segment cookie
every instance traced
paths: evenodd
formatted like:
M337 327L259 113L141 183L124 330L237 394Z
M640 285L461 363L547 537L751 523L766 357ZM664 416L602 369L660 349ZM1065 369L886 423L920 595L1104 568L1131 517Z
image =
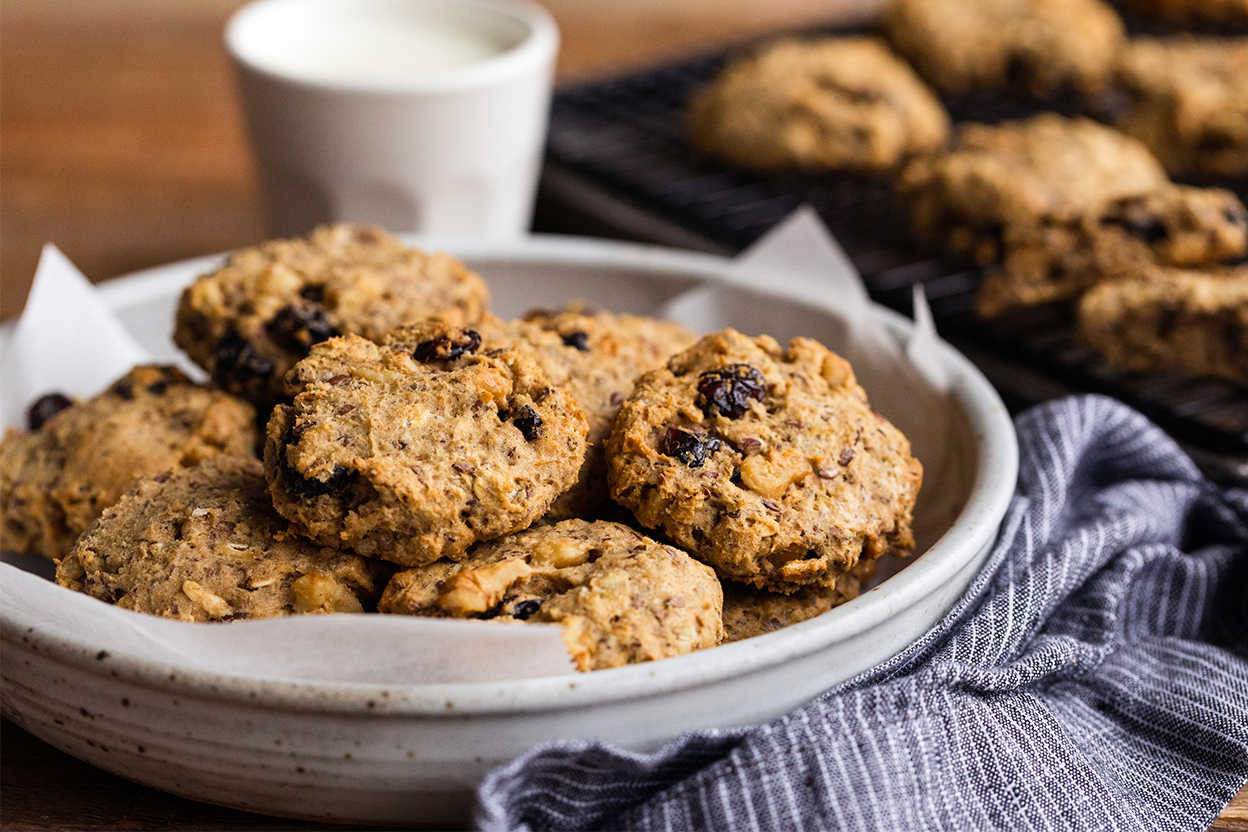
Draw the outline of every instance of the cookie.
M1164 39L1140 38L1132 41L1119 64L1119 79L1132 100L1117 126L1147 144L1172 174L1230 177L1248 177L1248 37L1228 38L1177 37ZM1244 20L1248 24L1248 3L1244 3Z
M911 515L921 479L921 466L911 455L908 441L893 425L872 410L848 363L813 340L796 337L785 351L771 337L750 338L730 329L707 336L670 360L665 368L643 375L622 407L606 444L610 494L647 528L656 528L726 578L787 594L807 585L831 587L860 561L912 548Z
M1145 196L1117 201L1096 212L1069 221L1007 227L1002 230L1002 264L986 272L977 297L977 311L983 317L995 317L1015 309L1075 298L1083 291L1106 279L1137 274L1156 265L1194 267L1234 261L1248 254L1248 211L1231 191L1169 185Z
M893 0L885 16L884 29L894 48L917 68L921 75L943 92L956 94L1010 88L1041 98L1052 98L1070 88L1089 98L1105 93L1111 80L1115 57L1125 38L1125 28L1117 13L1101 0Z
M811 619L857 597L862 587L876 572L876 560L861 560L854 568L839 577L834 587L806 586L790 594L774 593L731 581L723 582L725 642L732 642L772 632L787 626Z
M0 549L64 557L80 534L137 479L182 466L192 466L217 455L255 455L257 441L254 410L249 404L220 391L195 384L173 366L137 366L98 396L76 403L56 394L42 398L32 409L32 431L25 433L13 432L0 443Z
M1141 142L1113 129L1082 118L1071 119L1052 114L1042 114L1029 119L993 125L970 123L961 126L948 152L911 162L897 181L898 194L909 207L916 235L923 241L942 245L984 264L1000 260L1002 228L1073 222L1102 211L1109 204L1148 195L1170 184L1164 168Z
M587 452L576 482L558 497L543 520L550 522L576 517L589 517L607 497L606 467L602 444L623 401L632 391L634 381L643 373L663 365L668 358L691 345L697 338L680 324L641 316L605 312L577 303L560 311L531 311L522 321L504 322L493 319L479 325L483 337L489 342L529 351L553 384L565 387L582 409L588 422Z
M1156 268L1134 278L1103 283L1084 295L1078 307L1078 331L1082 339L1099 351L1110 364L1142 371L1173 370L1196 376L1219 376L1248 385L1248 266L1202 271Z
M318 546L286 533L287 523L272 510L260 462L254 458L216 457L190 469L180 469L137 482L78 542L72 553L57 565L57 584L127 609L190 622L228 621L310 613L362 612L371 607L392 569L381 563Z
M1123 7L1149 20L1182 25L1199 24L1232 27L1240 31L1248 27L1248 0L1118 0Z
M688 131L691 143L701 152L738 167L760 171L887 170L911 155L929 152L944 146L949 135L949 119L942 105L925 84L876 37L856 37L813 40L784 39L727 65L718 76L693 96L688 106Z
M461 556L472 543L523 529L547 512L551 502L574 482L585 453L586 420L569 392L552 384L529 353L484 345L478 332L434 322L394 330L379 344L352 334L317 344L289 376L298 392L291 405L278 405L268 425L264 457L274 505L302 533L327 546L343 546L409 567Z
M266 412L274 402L288 400L294 393L285 380L286 374L315 344L337 335L352 333L375 341L395 326L416 322L436 314L460 324L478 321L488 304L488 292L482 280L457 260L441 253L426 253L407 246L379 228L340 225L319 228L306 238L271 241L233 253L224 267L199 278L181 293L173 340L223 388L252 400Z
M579 670L597 670L680 655L716 645L722 636L722 590L712 570L677 549L659 543L621 524L570 519L478 545L462 562L443 561L397 573L385 589L378 610L389 613L562 624L564 641Z

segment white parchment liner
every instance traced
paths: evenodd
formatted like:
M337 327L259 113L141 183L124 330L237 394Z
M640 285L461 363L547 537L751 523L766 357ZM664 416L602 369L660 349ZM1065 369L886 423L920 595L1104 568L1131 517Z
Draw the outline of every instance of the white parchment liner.
M63 589L45 579L52 565L43 559L6 553L0 568L0 605L46 621L45 631L117 655L243 677L393 684L496 681L572 673L557 625L519 625L378 615L307 616L206 625L185 623L127 611ZM957 509L932 509L940 500L949 424L948 381L930 349L936 337L922 293L916 293L916 332L904 348L867 312L869 301L859 275L813 211L804 207L741 255L725 275L726 283L707 283L681 295L653 313L677 319L697 332L717 331L727 317L757 324L747 334L771 334L783 344L791 337L819 330L828 346L850 359L875 408L887 413L909 438L925 469L926 516L944 517ZM6 427L23 425L25 408L35 397L55 389L81 398L96 394L135 364L151 360L90 285L58 250L47 246L26 306L0 361L0 413ZM827 336L827 310L836 310L844 330ZM760 305L758 290L772 297Z

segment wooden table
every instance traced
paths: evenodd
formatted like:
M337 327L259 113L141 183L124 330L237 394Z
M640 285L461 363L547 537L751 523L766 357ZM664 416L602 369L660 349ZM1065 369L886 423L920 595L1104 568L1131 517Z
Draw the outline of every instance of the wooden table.
M53 241L94 281L144 267L255 243L266 237L254 175L220 33L237 0L4 0L0 41L0 319L20 312L42 244ZM735 40L802 25L866 19L877 11L880 0L605 0L543 0L559 22L563 38L557 78L563 82L618 73ZM6 829L312 829L319 825L273 819L196 803L132 784L66 756L6 721L0 725L0 823ZM1248 832L1248 788L1237 796L1212 828Z

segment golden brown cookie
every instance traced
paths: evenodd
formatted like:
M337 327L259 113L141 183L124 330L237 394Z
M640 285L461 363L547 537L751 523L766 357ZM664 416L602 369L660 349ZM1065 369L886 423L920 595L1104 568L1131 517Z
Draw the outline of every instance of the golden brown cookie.
M1175 370L1193 375L1221 376L1248 385L1248 267L1242 267L1200 271L1155 268L1135 278L1107 282L1087 292L1078 307L1078 324L1080 336L1114 365L1140 371Z
M1119 79L1133 101L1118 123L1118 127L1147 144L1171 173L1226 177L1248 177L1248 37L1216 38L1173 37L1165 39L1143 38L1132 40L1119 65ZM1248 4L1244 4L1245 23L1248 23Z
M504 322L495 319L479 325L483 338L494 344L529 351L553 384L565 387L580 406L588 421L587 452L576 483L556 500L543 520L549 523L572 517L589 517L607 497L605 457L601 446L624 399L632 392L634 381L643 373L663 365L668 358L692 344L697 338L680 324L640 316L599 311L578 302L561 311L531 311L522 321Z
M731 63L691 99L688 108L688 131L692 144L702 152L738 167L762 171L831 170L877 171L892 168L907 157L944 147L949 135L949 119L938 99L906 64L893 55L884 42L872 36L813 40L784 39Z
M393 330L380 345L352 334L317 344L289 375L297 394L291 405L278 405L268 425L264 467L277 511L292 521L294 530L328 546L340 546L407 566L424 565L441 557L460 558L471 544L525 528L546 513L552 501L574 482L585 454L586 419L568 391L552 384L528 352L484 346L477 331L432 322Z
M287 523L271 509L260 462L253 458L216 457L190 469L180 469L137 482L78 542L73 552L58 564L57 583L127 609L190 622L228 621L310 613L363 612L371 607L393 567L347 553L339 553L286 533Z
M0 548L10 551L38 553L50 558L61 558L104 509L113 504L137 478L153 476L171 468L192 466L217 455L254 456L256 448L255 412L250 405L223 392L195 384L176 368L167 366L137 366L98 396L74 404L62 396L46 396L36 404L37 417L29 433L12 432L0 444Z
M1034 96L1050 98L1070 87L1090 97L1105 92L1111 79L1115 57L1126 36L1123 23L1113 8L1100 0L892 0L885 17L885 30L894 48L913 63L920 73L940 90L951 93L1014 88Z
M285 374L317 343L337 335L352 333L375 341L395 326L417 322L435 314L455 323L473 323L482 316L489 301L484 282L460 262L444 254L423 252L408 246L379 228L338 225L319 228L306 238L271 241L233 253L224 267L199 278L181 295L173 340L223 388L248 398L266 411L276 401L288 400L294 392L285 382Z
M597 670L680 655L716 645L724 632L721 623L722 591L712 570L677 549L659 543L621 524L573 519L528 530L477 546L460 562L441 561L395 574L378 605L381 612L435 616L562 624L565 643L580 671Z
M772 632L787 626L811 619L857 597L863 586L875 573L877 564L875 560L861 560L854 568L839 577L833 587L810 585L789 594L771 592L732 581L723 582L725 642L736 641Z
M893 425L872 410L848 363L813 340L796 337L785 351L771 337L750 338L730 329L707 336L669 361L667 367L644 375L622 407L606 444L611 495L646 527L657 528L726 578L785 593L810 585L831 587L860 561L912 548L911 515L921 479L921 466L911 455L908 441Z

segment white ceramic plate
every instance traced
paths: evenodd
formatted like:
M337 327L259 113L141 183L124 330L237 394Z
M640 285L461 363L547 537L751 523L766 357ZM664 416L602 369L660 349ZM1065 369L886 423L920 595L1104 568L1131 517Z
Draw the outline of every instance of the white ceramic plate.
M539 742L593 737L634 750L651 750L689 730L750 725L779 716L834 685L894 655L932 625L957 598L987 556L1011 496L1017 472L1017 443L1006 410L989 384L967 360L942 342L935 351L952 380L950 411L952 452L938 468L926 459L925 490L915 514L922 555L855 600L809 621L770 634L673 659L592 673L492 683L380 685L233 677L116 654L101 660L91 633L67 633L50 626L56 610L30 613L0 608L3 659L0 698L4 715L58 748L116 774L178 795L253 811L307 819L392 824L455 824L467 821L473 788L487 771ZM833 344L843 324L805 286L769 286L767 294L734 287L728 260L711 256L602 241L539 237L517 242L447 245L490 283L494 311L503 317L581 297L610 310L646 313L699 286L721 287L737 301L715 324L786 339L801 333ZM179 358L168 338L178 290L218 259L205 258L154 269L103 284L100 290L131 331L161 360ZM872 311L903 345L912 333L909 320L877 306ZM893 422L913 422L915 414L891 412L875 402Z

